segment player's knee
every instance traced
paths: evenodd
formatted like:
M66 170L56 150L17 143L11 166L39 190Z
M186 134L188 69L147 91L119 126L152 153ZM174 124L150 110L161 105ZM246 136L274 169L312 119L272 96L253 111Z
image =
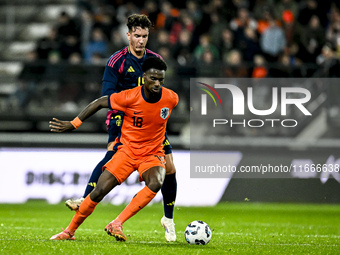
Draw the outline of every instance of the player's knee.
M163 184L164 180L165 179L159 180L161 179L151 179L147 186L148 186L149 189L156 193L160 190Z
M163 184L165 176L165 170L162 168L158 171L150 175L148 179L147 177L146 184L146 186L152 191L157 193L161 188Z

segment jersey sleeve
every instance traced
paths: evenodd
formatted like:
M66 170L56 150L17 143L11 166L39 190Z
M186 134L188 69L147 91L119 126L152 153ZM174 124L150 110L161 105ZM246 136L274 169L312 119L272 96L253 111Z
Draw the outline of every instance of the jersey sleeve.
M168 90L170 94L170 99L172 103L173 101L173 107L171 108L175 108L177 105L179 101L179 97L178 94L173 91L169 89Z
M111 95L112 93L116 93L118 92L116 86L117 88L118 78L119 77L118 68L115 66L111 67L107 65L106 66L104 72L102 83L102 94L103 96L107 95Z
M115 93L114 93L110 95L108 101L109 99L109 107L112 109L118 110L119 111L123 111L123 113L126 109L129 101L128 98L129 98L128 95L129 92L127 91L121 91L123 92Z
M102 94L103 96L108 95L108 96L114 93L117 93L118 91L116 87L117 83L118 82L104 81L103 79L102 86Z
M174 104L173 108L176 107L179 101L179 97L177 93L173 92L174 96Z
M119 92L117 89L118 80L120 75L121 70L120 70L124 61L124 56L121 51L117 51L119 52L114 53L109 59L105 67L105 68L102 81L102 94L103 96L108 95Z

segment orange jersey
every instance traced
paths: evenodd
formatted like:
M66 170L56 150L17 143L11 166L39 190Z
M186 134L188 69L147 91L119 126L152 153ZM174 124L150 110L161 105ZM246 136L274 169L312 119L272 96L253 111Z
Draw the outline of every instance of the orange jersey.
M163 143L167 122L172 110L178 104L178 95L171 90L162 86L160 98L157 102L148 102L145 97L143 86L135 88L112 94L109 98L109 107L124 112L124 118L120 140L123 145L121 146L127 154L135 156L143 156L160 153L163 149Z

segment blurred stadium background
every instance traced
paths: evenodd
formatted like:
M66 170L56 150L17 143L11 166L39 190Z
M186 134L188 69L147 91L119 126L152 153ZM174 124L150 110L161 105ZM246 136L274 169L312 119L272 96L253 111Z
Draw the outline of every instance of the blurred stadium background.
M175 151L175 161L179 175L179 204L193 205L214 204L220 201L241 201L245 199L256 201L340 203L340 174L336 172L323 174L316 173L272 179L256 178L236 178L220 180L193 180L189 178L188 154L189 140L190 77L274 78L299 78L304 79L335 78L328 86L316 82L307 85L313 96L308 106L314 116L307 120L301 119L301 126L289 132L282 129L234 129L215 140L221 147L240 154L239 162L250 165L259 164L261 159L270 159L272 164L290 163L294 160L304 163L340 163L340 144L339 135L340 119L339 86L336 78L340 76L340 1L290 0L186 0L175 4L168 1L139 1L135 3L122 0L0 0L0 175L10 186L14 171L17 183L21 188L15 192L27 195L16 197L2 196L0 202L17 203L32 198L44 198L53 203L69 197L81 195L94 165L100 160L105 151L106 141L105 111L94 116L74 134L49 134L48 121L53 117L69 120L91 101L101 95L101 80L106 61L110 55L127 44L125 18L132 13L146 13L154 24L147 47L163 56L169 66L166 84L178 93L181 99L168 124L168 132ZM212 189L219 189L203 201L199 194L196 201L181 200L187 191L182 190L189 180L198 187L210 183ZM266 104L271 91L270 84L257 88L258 97ZM126 188L138 184L134 178ZM85 161L81 166L71 163ZM114 200L118 204L126 200Z

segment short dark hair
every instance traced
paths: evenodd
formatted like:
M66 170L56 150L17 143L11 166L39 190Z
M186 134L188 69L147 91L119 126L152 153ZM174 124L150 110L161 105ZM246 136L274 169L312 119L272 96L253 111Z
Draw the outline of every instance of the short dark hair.
M166 71L167 69L167 63L166 65L165 61L158 57L150 57L145 60L144 61L142 65L142 71L145 72L152 68L159 70L163 70Z
M129 30L130 31L131 31L133 27L137 27L138 26L142 28L143 29L147 28L150 29L152 25L151 21L149 19L146 15L142 14L133 14L129 16L127 22L127 26Z

